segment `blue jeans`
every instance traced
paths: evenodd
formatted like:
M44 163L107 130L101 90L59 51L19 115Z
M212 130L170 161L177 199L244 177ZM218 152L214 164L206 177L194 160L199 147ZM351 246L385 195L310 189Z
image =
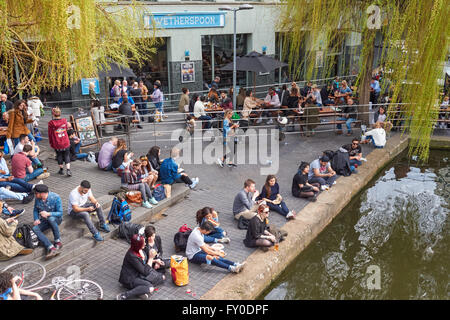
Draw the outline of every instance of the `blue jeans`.
M148 113L147 103L146 101L138 104L137 103L138 110L140 115L144 115Z
M0 200L5 200L12 199L21 201L29 194L25 193L20 193L11 191L3 187L0 187Z
M191 262L197 264L208 263L206 264L211 264L224 269L229 269L229 267L235 265L235 263L231 261L225 259L221 257L212 259L209 263L206 258L207 254L205 252L201 251L196 254L193 257L190 261Z
M154 103L156 108L161 114L161 115L164 114L163 106L163 102L158 102Z
M373 137L374 136L366 136L366 138L370 139L372 143L375 148L380 148L380 149L384 147L382 146L378 146L376 145L374 140Z
M211 128L211 119L213 119L209 116L202 116L197 119L204 121L207 121L203 123L205 129L207 129Z
M124 170L125 168L126 167L122 164L117 168L113 168L112 166L112 162L110 166L112 170L114 173L118 173L117 172L119 169Z
M223 229L219 227L215 227L215 231L211 232L210 234L204 235L204 239L205 243L217 243L218 238L219 239L221 239L225 236L223 234L224 230Z
M9 186L11 187L11 191L22 193L28 193L32 191L32 189L33 185L28 183L22 179L14 178L13 180L9 181L4 181L0 182L0 187L4 187Z
M283 216L285 216L286 217L290 210L289 210L283 200L279 205L276 205L268 202L267 204L270 209L271 210L275 211Z
M75 145L75 150L76 158L79 160L84 159L88 157L88 154L86 153L80 153L81 142L79 142L79 143Z
M46 219L40 219L41 223L38 225L33 227L33 230L36 234L38 238L47 249L50 249L53 245L43 233L47 229L51 228L54 236L54 240L55 242L60 241L60 234L59 227L58 227L61 223L63 218L59 217L55 217L51 216Z
M356 165L361 166L362 164L362 162L356 159L351 159L350 161L350 165L353 166L356 164Z
M27 173L24 179L22 179L26 182L27 182L34 179L43 173L44 173L43 169L41 168L37 168L39 169L35 169L32 173Z
M323 185L328 185L330 188L336 180L338 176L336 175L333 176L324 178L322 177L317 177L315 176L308 180L310 184L316 183L318 183L322 186Z
M349 118L339 117L338 116L337 121L346 121L346 124L348 133L351 133L351 123L356 121L357 120L353 118ZM338 130L341 130L342 128L342 126L339 122L337 125Z

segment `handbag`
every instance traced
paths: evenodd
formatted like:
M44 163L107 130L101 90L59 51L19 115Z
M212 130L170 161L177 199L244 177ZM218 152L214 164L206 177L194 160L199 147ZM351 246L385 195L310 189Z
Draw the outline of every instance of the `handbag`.
M137 204L141 205L143 201L142 195L140 191L130 191L126 192L126 199L129 204L137 203Z

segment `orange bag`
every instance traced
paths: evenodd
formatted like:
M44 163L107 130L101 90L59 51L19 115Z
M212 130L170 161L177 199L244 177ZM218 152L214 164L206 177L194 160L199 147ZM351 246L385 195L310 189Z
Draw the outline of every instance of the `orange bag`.
M126 199L129 204L136 204L134 203L141 205L143 201L141 192L139 191L130 191L126 192Z
M179 255L172 255L170 264L171 270L172 279L175 285L180 286L184 286L188 284L189 282L188 263L187 258Z

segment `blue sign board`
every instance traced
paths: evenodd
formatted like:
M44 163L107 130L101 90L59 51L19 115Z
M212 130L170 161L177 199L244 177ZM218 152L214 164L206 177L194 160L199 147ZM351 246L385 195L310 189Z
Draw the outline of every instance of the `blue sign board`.
M156 28L172 29L181 28L200 28L225 27L225 13L219 12L188 12L172 13L166 12L168 13L158 13L148 14L144 15L144 20L146 28L151 28L155 22Z
M82 95L89 95L89 84L90 82L94 82L95 83L95 87L94 90L96 94L100 94L99 81L97 78L82 78L81 81Z

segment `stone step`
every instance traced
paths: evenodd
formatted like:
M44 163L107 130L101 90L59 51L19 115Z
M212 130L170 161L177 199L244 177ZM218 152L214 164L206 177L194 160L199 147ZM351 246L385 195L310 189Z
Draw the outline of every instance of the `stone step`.
M63 221L60 226L60 232L63 243L63 247L60 254L50 260L46 261L45 258L46 251L44 247L39 247L34 250L32 254L25 256L18 256L8 261L4 261L0 262L0 270L13 263L23 261L35 261L44 265L48 271L54 269L75 257L89 250L93 249L98 250L98 247L102 246L110 239L117 236L118 232L118 226L110 225L111 233L106 233L100 232L105 241L101 242L95 241L84 222L67 217L64 217ZM161 201L156 207L149 209L142 207L131 207L132 211L132 217L131 222L136 223L140 223L149 219L163 210L171 206L185 198L189 194L190 189L182 185L174 185L172 188L172 197ZM106 217L112 202L112 196L102 196L99 199L103 204L102 208L105 208L104 213ZM52 240L51 229L44 232ZM104 205L109 202L107 209ZM111 197L111 201L106 199ZM103 202L102 199L106 200Z

